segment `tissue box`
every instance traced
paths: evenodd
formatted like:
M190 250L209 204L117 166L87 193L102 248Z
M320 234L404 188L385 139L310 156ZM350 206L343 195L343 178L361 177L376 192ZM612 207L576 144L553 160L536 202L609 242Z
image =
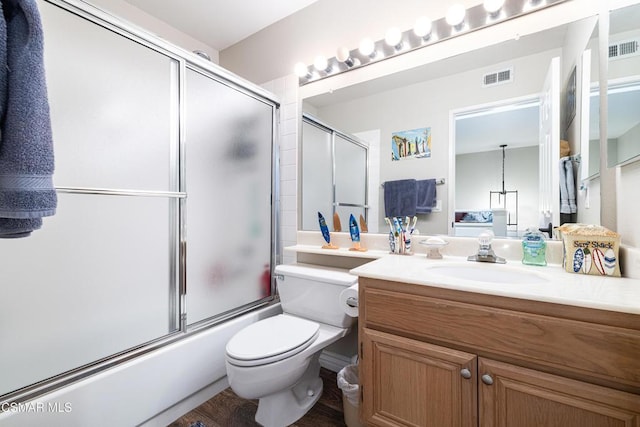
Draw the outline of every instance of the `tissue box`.
M557 229L561 232L563 243L563 265L566 271L571 273L621 277L618 252L620 240L619 234L601 226L581 224L564 224Z

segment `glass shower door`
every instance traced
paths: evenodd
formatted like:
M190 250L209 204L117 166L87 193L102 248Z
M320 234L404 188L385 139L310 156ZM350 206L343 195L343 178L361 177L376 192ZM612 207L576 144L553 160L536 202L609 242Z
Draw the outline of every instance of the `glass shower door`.
M58 189L58 208L55 216L45 218L42 229L23 239L0 239L0 287L4 303L0 313L0 395L13 391L156 340L179 331L177 275L177 168L171 164L177 157L177 148L178 60L47 2L38 1L45 37L45 62L56 162L54 181Z
M302 208L302 230L319 230L318 217L317 213L321 212L325 218L329 229L333 231L333 155L332 136L331 132L304 120L302 124L301 154L303 167L301 173L302 188L305 190L300 193Z
M271 217L272 150L274 106L199 71L188 69L186 77L185 140L186 164L186 252L187 264L186 281L187 323L191 325L271 296Z
M344 224L346 224L345 231L348 231L348 220L352 214L360 227L360 216L366 220L367 218L367 148L339 135L335 135L335 209Z

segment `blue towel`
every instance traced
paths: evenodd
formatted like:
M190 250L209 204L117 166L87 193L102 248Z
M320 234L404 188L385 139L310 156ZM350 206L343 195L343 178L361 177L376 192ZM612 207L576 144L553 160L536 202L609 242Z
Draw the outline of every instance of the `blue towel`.
M4 15L4 9L2 0L0 0L0 148L2 144L2 125L4 122L5 111L7 95L8 80L7 49L7 36L6 21Z
M416 213L416 204L417 200L416 183L416 179L404 179L406 180L388 181L384 183L384 195L385 217L399 217L414 216Z
M40 17L35 0L1 0L3 10L0 19L4 20L0 27L6 28L6 58L0 57L6 63L0 76L0 87L6 87L6 93L0 100L2 104L0 121L0 237L27 237L31 231L41 227L42 217L56 214L57 198L52 179L54 168L54 154L43 59L43 36Z
M431 213L432 209L435 205L436 201L436 179L428 179L426 180L418 180L416 184L417 194L416 213L421 214Z

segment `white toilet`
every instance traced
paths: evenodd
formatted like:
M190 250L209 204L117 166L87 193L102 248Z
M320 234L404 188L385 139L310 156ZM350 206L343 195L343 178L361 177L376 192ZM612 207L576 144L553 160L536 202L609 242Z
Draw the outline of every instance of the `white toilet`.
M226 346L226 367L229 383L236 394L247 399L260 399L255 421L266 427L282 427L290 425L303 416L320 398L322 391L322 381L319 375L319 356L324 348L347 334L356 319L346 315L339 305L339 295L344 289L357 283L357 277L349 274L344 270L333 269L301 264L275 266L275 273L283 314L268 318L252 324L235 334Z

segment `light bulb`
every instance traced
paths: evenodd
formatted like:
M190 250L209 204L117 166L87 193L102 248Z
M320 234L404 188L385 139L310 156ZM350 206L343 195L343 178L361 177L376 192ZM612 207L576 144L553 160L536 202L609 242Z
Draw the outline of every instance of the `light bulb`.
M417 19L414 28L414 32L416 36L423 38L427 38L431 34L432 28L432 21L428 17L422 16Z
M460 26L463 22L466 14L466 10L463 5L458 3L451 5L446 14L446 22L451 26L456 27Z
M385 35L385 40L386 44L393 47L398 51L402 44L402 33L397 27L393 27L388 29Z
M528 12L545 4L547 2L544 0L528 0L523 7L523 12Z
M365 38L360 42L359 49L360 53L365 56L374 57L375 55L375 45L373 41L369 38Z
M343 46L343 47L338 48L336 54L336 58L339 62L344 63L351 68L354 64L354 60L350 57L350 53L349 49Z
M307 65L302 62L298 62L294 67L294 71L296 75L300 78L308 77L310 74Z
M314 61L314 66L316 70L321 71L326 71L328 68L328 61L326 57L322 55L317 55Z
M504 4L505 0L484 0L484 8L489 14L494 15L498 13Z

